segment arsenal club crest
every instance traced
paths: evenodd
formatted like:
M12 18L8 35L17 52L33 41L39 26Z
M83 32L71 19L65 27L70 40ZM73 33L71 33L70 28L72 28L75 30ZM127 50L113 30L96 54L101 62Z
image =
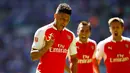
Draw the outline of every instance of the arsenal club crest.
M94 46L91 46L92 50L94 49Z
M67 37L70 41L71 40L71 36L69 35L67 35Z
M127 44L124 45L126 46L124 47L129 48L129 45Z

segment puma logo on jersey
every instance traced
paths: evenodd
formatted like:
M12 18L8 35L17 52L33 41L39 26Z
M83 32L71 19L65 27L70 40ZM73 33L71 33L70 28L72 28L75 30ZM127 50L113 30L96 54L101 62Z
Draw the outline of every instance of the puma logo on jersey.
M69 35L67 35L67 37L70 41L71 40L71 36Z
M112 47L108 46L108 49L112 50Z

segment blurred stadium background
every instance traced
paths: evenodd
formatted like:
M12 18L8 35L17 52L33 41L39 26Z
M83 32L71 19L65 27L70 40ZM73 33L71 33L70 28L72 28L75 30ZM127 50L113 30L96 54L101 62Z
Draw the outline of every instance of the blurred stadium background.
M62 0L64 1L58 0L0 0L0 55L1 53L0 60L0 73L35 73L35 69L37 65L37 61L33 62L31 61L30 56L30 51L33 39L33 36L35 32L38 28L43 26L53 21L53 15L55 12L56 8L59 3L64 2L69 3L72 8L72 15L70 23L67 27L71 30L76 34L76 31L78 23L83 20L88 20L91 22L92 26L92 33L91 38L97 41L97 43L110 35L107 22L109 18L116 16L123 18L125 22L125 32L122 34L125 36L130 37L130 0L82 0ZM101 73L105 73L105 67L102 61L100 68L101 69Z

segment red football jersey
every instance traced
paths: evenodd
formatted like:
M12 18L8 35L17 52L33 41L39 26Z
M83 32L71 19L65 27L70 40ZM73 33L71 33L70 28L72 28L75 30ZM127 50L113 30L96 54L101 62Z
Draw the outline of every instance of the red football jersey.
M100 42L97 47L98 50L96 54L97 58L103 57L104 59L107 71L107 73L130 73L130 69L129 71L130 67L130 39L122 36L122 40L117 42L112 40L112 36L108 38L103 41Z
M49 49L41 58L37 68L37 73L39 72L40 73L64 73L64 68L65 64L66 56L69 50L70 55L76 54L77 53L76 49L76 45L74 39L75 37L73 33L66 28L61 31L59 31L52 25L54 24L50 24L48 25L43 27L37 30L37 31L34 37L38 37L36 38L38 39L34 40L32 47L33 48L39 49L43 47L45 44L44 38L48 39L51 33L52 36L53 34L53 39L55 40L53 46L49 48Z
M92 58L93 58L96 46L96 42L94 40L88 39L87 43L82 43L78 41L76 42L77 50L78 64L78 71L77 69L78 72L76 73L94 73L93 69Z

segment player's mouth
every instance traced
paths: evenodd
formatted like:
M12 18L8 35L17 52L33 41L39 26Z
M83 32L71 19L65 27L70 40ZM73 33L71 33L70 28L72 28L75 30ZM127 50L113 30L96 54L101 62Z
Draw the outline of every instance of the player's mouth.
M66 26L62 25L60 26L63 28Z
M80 37L84 40L86 40L86 36L84 36Z
M86 42L87 41L87 37L85 36L81 36L81 40L82 42Z
M118 33L116 32L113 33L115 34L113 35L118 36Z

